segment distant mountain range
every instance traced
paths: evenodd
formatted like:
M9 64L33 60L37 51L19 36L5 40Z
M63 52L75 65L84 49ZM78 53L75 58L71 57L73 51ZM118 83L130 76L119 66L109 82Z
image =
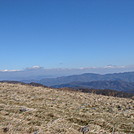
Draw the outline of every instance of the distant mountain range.
M48 70L48 71L43 68L36 66L35 67L24 69L26 70L20 71L13 71L15 70L9 71L0 71L0 80L13 80L29 83L33 82L45 85L46 86L60 88L65 87L82 88L105 89L110 89L114 90L123 91L131 93L134 92L134 72L115 73L111 74L103 74L87 73L75 75L65 76L54 78L50 78L51 77L53 73L53 71L58 73L58 71L60 75L61 69L57 70L59 71L53 70ZM51 72L51 76L49 74L48 78L46 78L49 73L47 72ZM62 75L65 70L66 72L66 69L64 70L62 70Z
M26 82L37 82L44 85L48 86L52 86L57 85L65 84L73 82L84 82L99 81L119 81L134 82L134 72L125 72L123 73L118 73L110 74L100 75L102 74L87 73L79 75L74 75L61 77L53 78L46 78L39 80L33 80L23 81Z
M91 82L72 82L72 83L57 85L51 87L56 88L63 88L67 87L77 89L109 89L126 92L130 93L134 93L134 82L118 81L93 81Z
M68 87L77 88L85 88L102 89L111 89L115 90L128 92L130 93L134 93L134 72L126 72L122 73L106 74L104 75L91 73L87 73L79 75L74 75L61 77L53 78L46 78L39 80L34 80L22 81L25 82L34 82L42 84L48 86L58 88Z

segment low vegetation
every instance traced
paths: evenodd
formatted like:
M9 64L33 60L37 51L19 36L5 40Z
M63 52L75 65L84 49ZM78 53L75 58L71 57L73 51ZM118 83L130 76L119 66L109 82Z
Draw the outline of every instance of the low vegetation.
M123 98L108 96L98 95L91 93L85 93L73 91L56 89L53 89L45 87L39 87L28 85L23 85L19 83L14 84L10 83L0 83L0 134L134 134L134 100L127 98Z

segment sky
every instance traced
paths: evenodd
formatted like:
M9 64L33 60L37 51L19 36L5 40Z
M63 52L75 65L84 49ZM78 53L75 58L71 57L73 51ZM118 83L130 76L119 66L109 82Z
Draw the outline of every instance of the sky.
M46 68L70 68L93 67L100 67L109 65L122 66L134 65L134 0L0 0L0 70L9 69L23 69L27 67L40 66Z

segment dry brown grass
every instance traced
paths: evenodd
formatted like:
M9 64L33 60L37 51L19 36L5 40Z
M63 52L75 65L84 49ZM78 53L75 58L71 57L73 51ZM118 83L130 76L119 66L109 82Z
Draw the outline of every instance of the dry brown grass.
M0 134L60 134L83 134L80 130L82 126L87 126L90 130L85 134L134 134L134 100L130 99L118 98L99 95L76 92L67 91L52 89L40 87L34 87L27 85L14 84L0 83Z

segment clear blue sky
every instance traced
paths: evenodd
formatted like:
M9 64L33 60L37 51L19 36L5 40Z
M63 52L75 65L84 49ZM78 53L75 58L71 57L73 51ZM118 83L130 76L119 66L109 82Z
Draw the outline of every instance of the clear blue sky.
M108 65L110 64L115 65L127 65L134 64L134 0L0 0L0 69L20 69L34 65L38 65L47 68L52 68L63 67L70 68L89 67L94 66L98 67Z

